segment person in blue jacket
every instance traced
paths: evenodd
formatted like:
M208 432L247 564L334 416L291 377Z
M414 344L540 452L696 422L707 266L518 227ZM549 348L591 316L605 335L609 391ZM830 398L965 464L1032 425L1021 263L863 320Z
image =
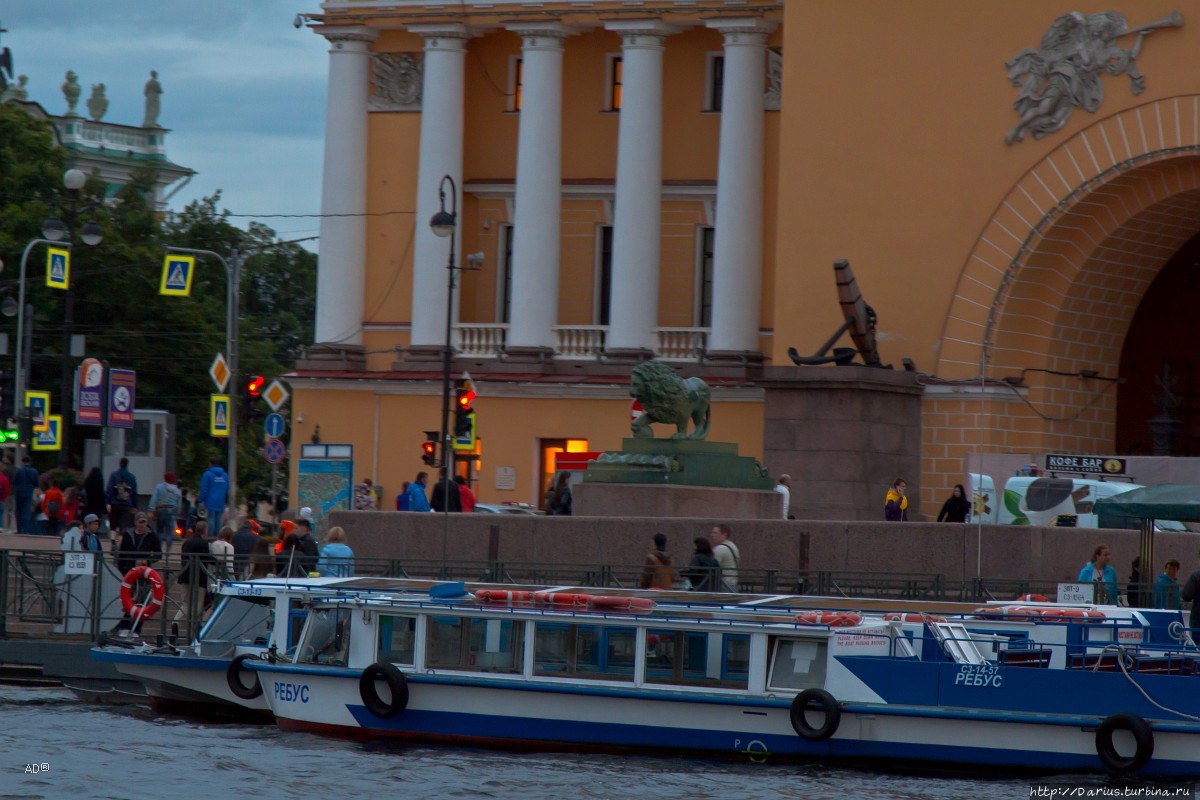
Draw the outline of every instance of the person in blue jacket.
M1119 593L1115 569L1109 563L1111 555L1110 548L1106 545L1102 544L1095 547L1092 560L1081 569L1077 580L1082 583L1097 583L1095 603L1114 605L1118 604Z
M408 487L406 491L408 502L407 510L415 512L431 512L431 507L425 492L427 472L419 472L415 479Z
M202 474L197 504L197 508L204 508L206 512L205 518L210 529L219 529L227 502L229 487L229 482L227 473L220 465L219 459L214 458L210 460L210 467Z
M1181 566L1179 561L1175 559L1170 559L1165 562L1164 572L1160 573L1153 587L1152 603L1154 608L1159 609L1178 610L1182 609L1180 587L1177 580L1177 576Z
M33 507L34 490L38 487L40 479L39 473L31 464L31 459L28 455L22 459L22 466L15 471L12 483L15 500L15 514L18 533L35 533Z

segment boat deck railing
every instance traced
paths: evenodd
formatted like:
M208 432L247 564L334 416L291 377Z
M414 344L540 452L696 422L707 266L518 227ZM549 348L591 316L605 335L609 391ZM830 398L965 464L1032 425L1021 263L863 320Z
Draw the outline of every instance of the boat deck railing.
M63 552L38 550L0 550L0 638L28 637L45 638L68 637L94 640L121 621L123 611L119 596L122 576L111 553L95 553L88 573L79 575L66 574ZM740 568L739 592L751 594L804 595L844 600L853 608L859 600L970 603L1014 599L1031 593L1055 597L1056 584L1036 581L981 578L958 582L936 573L912 573ZM578 586L599 589L634 589L640 586L644 565L579 562L547 563L479 560L443 561L355 558L355 577L384 577L541 585ZM211 601L205 588L217 580L244 575L228 575L215 564L182 566L177 548L165 565L161 559L152 565L165 582L162 608L142 624L143 636L158 634L191 638L202 622Z

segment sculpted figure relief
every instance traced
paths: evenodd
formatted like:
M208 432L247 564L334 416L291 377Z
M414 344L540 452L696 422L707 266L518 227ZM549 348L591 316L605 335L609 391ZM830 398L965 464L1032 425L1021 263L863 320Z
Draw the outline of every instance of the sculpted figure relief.
M1104 96L1100 73L1114 75L1129 74L1131 92L1136 95L1145 90L1145 79L1134 65L1147 35L1158 28L1183 26L1182 14L1176 10L1162 20L1130 29L1124 16L1116 12L1105 12L1087 15L1074 11L1057 18L1042 39L1041 49L1023 49L1005 64L1012 85L1019 87L1018 99L1013 104L1021 119L1005 136L1006 144L1022 141L1029 132L1037 139L1062 128L1075 108L1080 107L1093 114L1099 107ZM1134 34L1138 35L1131 48L1123 49L1116 45L1117 38Z
M372 56L372 82L373 92L369 102L370 109L383 111L394 110L416 110L420 108L423 79L423 55L419 53L383 53Z
M632 370L630 393L643 406L643 413L630 424L635 438L654 438L650 423L674 424L677 430L671 438L706 439L709 430L711 417L709 388L703 380L696 378L681 379L673 370L659 362L649 361L638 365ZM689 419L695 427L692 433L687 433Z
M23 101L28 98L28 93L26 86L28 79L26 75L19 75L17 83L8 85L0 96L0 103L12 100Z
M143 127L157 127L160 110L160 98L163 92L161 85L157 79L158 75L157 71L151 71L151 76L144 86L145 108Z

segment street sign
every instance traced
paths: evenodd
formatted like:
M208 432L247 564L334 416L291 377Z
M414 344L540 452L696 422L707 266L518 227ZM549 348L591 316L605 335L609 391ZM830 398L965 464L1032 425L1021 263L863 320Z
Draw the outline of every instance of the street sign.
M231 372L222 353L218 353L209 369L209 373L217 387L218 392L224 392L231 376Z
M272 464L276 464L282 461L286 455L286 448L279 439L272 438L267 440L264 446L264 454L268 462Z
M78 370L76 393L75 424L79 425L100 426L104 425L104 384L105 366L96 358L88 358L83 361Z
M466 416L469 421L469 430L467 434L462 436L456 436L453 440L452 445L454 450L461 451L471 451L475 449L477 437L476 426L476 414L473 412Z
M271 413L266 417L264 425L264 430L267 437L274 439L280 438L285 429L285 421L282 415L275 413Z
M65 290L69 288L70 260L70 250L67 248L49 247L47 258L47 274L46 283L47 287Z
M25 390L24 406L30 408L33 421L33 430L40 433L48 430L47 418L51 407L51 399L50 392L46 391Z
M133 428L133 416L135 408L136 372L132 370L120 369L109 369L109 387L107 417L109 427Z
M644 411L642 404L638 400L634 399L631 403L631 422L636 421Z
M64 555L64 575L92 575L94 571L94 553L90 552L69 552Z
M211 394L210 399L210 435L214 437L228 437L230 432L230 424L231 404L229 395Z
M290 395L288 391L278 379L274 379L262 394L263 397L273 411L278 411L288 400Z
M55 451L61 449L59 434L62 423L62 419L61 415L47 415L47 429L36 434L32 443L32 450L38 450Z
M195 257L169 254L164 259L160 291L160 295L188 296L190 292L195 263Z

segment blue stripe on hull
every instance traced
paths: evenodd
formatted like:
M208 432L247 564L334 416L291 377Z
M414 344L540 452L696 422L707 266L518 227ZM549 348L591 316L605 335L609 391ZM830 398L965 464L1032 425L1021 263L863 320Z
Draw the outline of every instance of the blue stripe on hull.
M377 735L518 748L561 749L611 749L656 751L675 750L691 753L706 752L719 755L795 759L837 759L851 761L886 761L981 769L1009 768L1035 772L1107 772L1097 756L1081 754L832 738L823 742L809 742L797 736L663 727L531 718L516 718L479 714L407 710L390 719L380 719L358 704L346 707L362 728L336 728L337 732L352 735ZM1154 759L1140 774L1147 777L1195 777L1200 771L1195 763ZM293 721L288 727L309 727Z

